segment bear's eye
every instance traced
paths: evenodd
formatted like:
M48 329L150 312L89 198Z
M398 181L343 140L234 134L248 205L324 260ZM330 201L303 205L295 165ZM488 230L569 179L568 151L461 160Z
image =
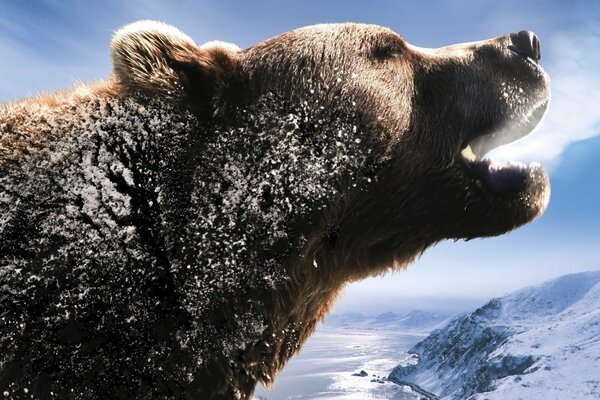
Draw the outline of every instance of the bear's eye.
M384 60L396 58L401 57L404 51L403 45L396 41L377 44L372 50L372 56L377 60Z

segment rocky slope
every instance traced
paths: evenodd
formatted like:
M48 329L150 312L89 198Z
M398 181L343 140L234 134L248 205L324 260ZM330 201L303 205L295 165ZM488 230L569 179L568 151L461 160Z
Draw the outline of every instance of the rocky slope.
M389 380L413 383L445 399L600 399L600 375L598 371L600 364L600 271L563 276L533 287L523 289L501 298L493 299L473 312L455 317L411 349L412 357L404 361L391 372Z

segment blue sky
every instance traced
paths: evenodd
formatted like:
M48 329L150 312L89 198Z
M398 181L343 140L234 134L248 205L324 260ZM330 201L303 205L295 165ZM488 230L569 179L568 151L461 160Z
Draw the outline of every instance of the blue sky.
M108 46L112 33L122 25L141 19L157 19L175 25L200 44L210 40L230 41L244 47L291 29L315 23L355 21L385 25L403 35L410 42L423 48L488 38L523 29L533 30L540 36L542 45L542 64L550 74L553 84L552 104L543 124L532 136L496 152L497 157L542 161L551 173L552 197L548 211L541 219L508 235L497 238L454 243L443 243L428 251L406 271L393 273L352 285L338 304L338 311L357 309L362 311L391 309L400 311L413 307L445 308L452 311L523 286L567 273L600 268L600 156L600 1L467 1L463 0L413 1L306 0L293 2L220 0L163 2L134 0L85 2L72 0L36 1L0 1L0 101L10 100L46 91L69 87L75 81L101 80L110 73Z

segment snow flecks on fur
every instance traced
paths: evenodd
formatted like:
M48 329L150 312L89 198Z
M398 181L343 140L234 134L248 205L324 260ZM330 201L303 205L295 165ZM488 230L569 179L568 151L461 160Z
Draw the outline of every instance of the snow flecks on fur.
M211 331L222 330L224 326L215 326L203 317L234 297L251 298L256 296L245 291L270 291L283 287L287 281L284 262L287 257L299 254L306 239L299 232L298 225L314 219L325 211L333 199L341 195L340 186L345 178L358 183L358 172L364 162L362 150L357 144L352 126L337 119L327 120L319 108L306 102L300 106L290 107L272 96L267 96L254 108L240 111L238 124L231 128L225 127L217 129L198 155L197 168L194 172L186 223L178 239L181 253L173 263L181 296L194 320L204 321L202 326L194 327L200 338L209 335ZM246 335L227 337L223 342L225 347L241 346L260 337L256 329L256 321L247 320L249 325L232 327L231 331L246 332ZM270 305L257 303L246 307L254 308L255 316ZM235 317L239 324L244 324L244 319Z
M500 82L501 91L500 89L502 100L506 101L506 103L515 115L514 119L517 120L523 117L523 114L531 108L528 106L529 94L524 92L524 90L517 79L513 79L512 81L508 81Z
M126 361L150 353L167 354L168 342L158 343L149 332L162 319L160 301L154 293L155 275L165 274L155 254L155 239L141 221L152 218L142 200L148 181L160 175L153 160L168 159L170 150L159 137L191 132L196 120L188 113L176 113L167 107L146 107L131 101L118 102L99 98L90 98L85 101L68 101L56 107L27 107L27 115L17 105L5 108L0 115L0 138L6 147L0 150L0 216L0 272L2 285L0 289L0 367L5 373L0 381L0 386L14 396L26 387L33 387L35 398L62 397L68 386L60 383L64 379L82 380L92 369L92 358L105 365L95 386L73 388L72 398L96 397L103 382L109 382L111 373L122 373ZM130 348L123 344L122 351L130 351L128 357L121 359L113 353L121 341L130 341ZM40 379L50 379L54 384L35 384Z
M96 98L51 108L41 107L18 123L0 125L1 142L27 143L23 153L0 152L0 261L2 284L0 295L0 367L4 370L18 360L24 360L0 386L12 395L42 378L57 382L34 390L51 390L60 398L62 380L73 379L82 383L100 361L103 366L93 385L75 387L74 398L97 397L107 385L120 385L143 399L138 379L171 379L178 388L193 383L198 369L205 368L218 354L232 361L261 342L265 349L282 339L271 336L269 322L264 317L270 297L256 294L286 287L286 258L300 254L310 230L318 226L347 189L369 184L361 172L366 159L356 121L326 114L315 100L292 106L269 94L248 110L239 110L235 124L205 127L186 110L153 103L145 104ZM289 327L280 332L290 354L297 350L296 327ZM243 362L237 367L254 371L252 379L270 379L268 366L246 366Z

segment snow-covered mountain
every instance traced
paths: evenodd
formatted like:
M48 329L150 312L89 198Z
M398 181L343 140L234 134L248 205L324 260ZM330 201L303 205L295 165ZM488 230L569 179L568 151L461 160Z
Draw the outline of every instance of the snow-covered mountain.
M355 324L360 323L370 318L370 317L357 312L347 312L340 314L330 314L324 322L326 325L339 326L343 327L346 326L350 326Z
M412 357L404 361L390 373L389 380L414 383L444 399L538 399L551 400L600 398L600 271L563 276L533 287L523 289L501 298L493 299L475 311L455 317L411 349Z
M419 310L414 310L406 314L397 314L389 311L375 316L366 316L362 314L354 312L350 312L341 314L333 314L328 317L325 322L326 326L372 330L380 329L404 331L427 331L427 333L444 321L448 319L448 316Z

